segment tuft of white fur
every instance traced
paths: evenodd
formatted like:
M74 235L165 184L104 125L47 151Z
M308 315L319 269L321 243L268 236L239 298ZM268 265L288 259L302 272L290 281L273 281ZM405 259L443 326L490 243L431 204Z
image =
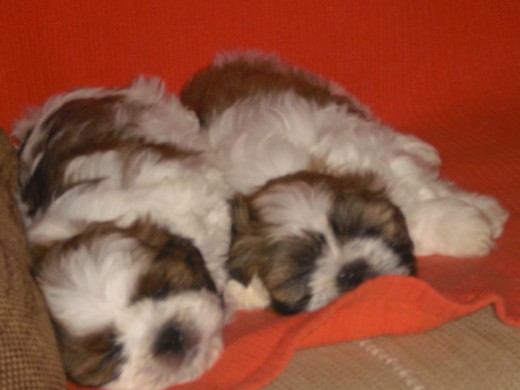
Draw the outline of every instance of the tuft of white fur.
M102 237L92 245L79 244L76 248L62 251L56 261L42 267L42 271L38 276L38 282L45 296L49 308L53 314L61 323L66 324L69 331L76 336L80 337L99 331L113 323L116 315L128 306L138 278L146 267L148 263L142 261L145 256L139 249L139 244L133 239L123 237L119 234L114 233Z
M284 237L294 235L302 235L303 232L310 231L328 232L330 230L329 226L328 217L331 207L332 200L329 192L302 181L275 185L271 190L263 193L255 199L254 204L258 209L263 220L268 221L271 226L270 234L274 237Z
M201 136L197 117L193 112L186 110L175 96L171 95L166 95L164 83L159 78L147 78L139 77L126 92L126 95L129 100L150 105L149 109L143 111L138 120L138 126L135 126L135 135L141 137L146 141L159 144L164 143L182 147L190 150L201 151L208 151L208 146L205 137ZM125 121L124 116L120 120Z
M307 107L299 106L293 107L291 99L288 95L286 99L280 99L280 106L275 105L269 100L261 98L248 99L223 112L212 125L209 134L211 146L216 150L219 161L229 183L237 190L244 193L249 193L271 179L293 173L301 170L309 164L311 156L308 152L306 145L314 143L315 137L313 133L313 118L304 114ZM301 130L298 134L294 134L293 126L298 126ZM286 105L291 105L291 111L286 109Z

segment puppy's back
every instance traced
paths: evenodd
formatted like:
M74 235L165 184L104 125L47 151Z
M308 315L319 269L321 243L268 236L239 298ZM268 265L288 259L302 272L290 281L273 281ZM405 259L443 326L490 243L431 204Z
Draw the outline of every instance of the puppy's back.
M368 119L368 111L354 98L350 96L339 86L316 75L283 63L276 55L266 55L252 51L247 52L227 53L217 56L212 65L197 72L183 88L180 94L181 101L189 108L195 111L203 127L210 124L214 116L218 115L238 101L258 95L284 93L291 91L307 100L313 101L319 106L330 104L337 104L345 107L351 113Z
M53 97L40 109L35 111L24 120L18 123L13 133L21 142L19 153L21 164L21 199L26 209L27 216L32 217L38 210L44 211L55 197L78 183L65 180L66 170L71 161L79 157L93 156L97 153L120 149L133 141L138 142L156 144L164 143L176 147L203 150L205 146L198 136L198 124L195 116L183 109L177 101L166 97L163 84L159 80L139 78L129 88L115 89L87 88L69 92ZM99 177L89 177L91 181L104 179L108 174L99 173Z

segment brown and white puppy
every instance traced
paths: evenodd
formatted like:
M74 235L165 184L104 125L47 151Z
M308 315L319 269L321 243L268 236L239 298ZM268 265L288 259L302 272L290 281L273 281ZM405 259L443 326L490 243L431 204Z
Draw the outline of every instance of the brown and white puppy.
M507 214L493 198L461 191L451 184L438 179L439 156L434 148L415 137L398 133L372 118L368 111L338 86L319 77L283 63L276 57L248 52L218 56L213 64L197 73L181 91L181 102L197 113L215 151L226 179L238 194L234 202L233 218L234 226L227 269L234 281L229 283L227 292L242 308L271 306L282 314L318 309L342 293L369 279L386 274L410 275L415 273L414 253L422 255L434 253L462 256L482 255L489 251L495 238L501 233Z
M56 96L18 125L14 133L23 142L19 152L22 165L20 200L34 257L34 272L45 297L57 334L64 365L69 378L78 384L116 389L158 389L196 379L214 363L222 349L222 330L227 314L221 298L225 275L223 269L229 243L230 224L227 189L218 170L213 165L207 143L200 135L197 118L181 106L176 98L166 95L162 82L140 78L127 89L82 89Z

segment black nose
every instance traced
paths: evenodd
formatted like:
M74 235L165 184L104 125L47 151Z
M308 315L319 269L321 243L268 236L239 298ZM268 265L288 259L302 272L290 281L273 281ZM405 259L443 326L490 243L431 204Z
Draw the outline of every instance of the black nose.
M294 302L280 301L282 300L272 299L271 304L272 308L277 312L284 315L290 315L298 313L304 310L306 306L310 300L311 296L310 295L306 295Z
M370 267L364 259L358 259L343 266L340 271L337 277L337 285L339 289L343 292L354 288L369 278L370 271Z
M154 355L160 356L179 353L183 351L185 346L185 339L182 333L177 326L169 324L164 327L160 332L154 344L153 349Z

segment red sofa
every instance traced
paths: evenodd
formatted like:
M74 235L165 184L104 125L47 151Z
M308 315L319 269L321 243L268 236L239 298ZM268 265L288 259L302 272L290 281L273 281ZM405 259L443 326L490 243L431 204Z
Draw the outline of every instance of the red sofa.
M77 86L123 86L140 74L161 76L173 93L199 68L207 64L217 51L254 48L277 53L288 61L337 81L370 107L376 116L402 131L415 134L439 148L443 162L442 174L464 187L496 196L512 214L493 254L479 259L420 258L418 279L386 277L370 282L339 300L323 311L283 319L269 312L240 313L226 331L226 350L217 365L197 382L179 388L258 388L274 379L298 349L383 335L401 335L426 331L493 304L495 312L488 311L488 321L501 321L512 326L520 326L520 212L518 200L520 193L520 22L520 3L513 0L403 1L310 1L195 0L189 2L152 0L147 2L112 0L38 2L33 0L3 0L0 15L0 125L8 135L14 122L31 106L41 104L48 96ZM30 289L32 306L14 299L1 285L9 282L11 272L0 272L0 322L16 328L14 320L24 322L24 334L4 333L0 346L0 389L63 387L63 374L60 368L41 301L29 278L27 262L15 263L26 280L19 295ZM4 271L18 260L9 245L14 237L4 229L20 229L19 220L12 225L13 169L14 155L5 141L2 145L2 186L7 195L1 198L3 233L0 238L0 270ZM519 356L513 354L511 378L518 381ZM509 338L520 345L517 328L510 328ZM483 356L484 367L466 366L467 372L487 370ZM22 237L16 244L28 257ZM17 363L27 368L17 372ZM342 372L346 378L356 373ZM20 309L23 315L12 317ZM406 380L398 380L407 389Z

